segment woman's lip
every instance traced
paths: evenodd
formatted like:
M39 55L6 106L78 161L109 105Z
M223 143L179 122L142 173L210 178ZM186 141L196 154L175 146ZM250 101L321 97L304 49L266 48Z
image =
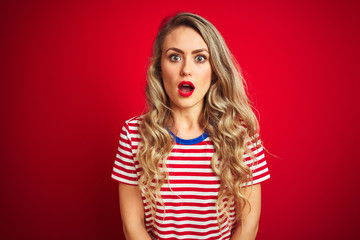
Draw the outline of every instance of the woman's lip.
M182 81L178 86L178 90L180 95L184 97L188 97L192 95L195 89L194 84L193 86L192 82L188 81ZM186 84L189 85L193 88L190 92L184 92L180 90L180 87Z
M178 88L179 94L184 97L188 97L192 95L194 91L194 89L189 92L183 92L179 89L181 88Z
M179 83L178 88L179 88L183 85L187 84L193 87L194 88L195 88L192 82L188 81L183 81Z

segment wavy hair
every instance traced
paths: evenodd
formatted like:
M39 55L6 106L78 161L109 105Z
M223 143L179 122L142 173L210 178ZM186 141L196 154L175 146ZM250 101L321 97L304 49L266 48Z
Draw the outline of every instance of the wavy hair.
M216 28L207 20L197 15L190 13L179 13L172 17L163 20L153 46L153 51L147 73L146 94L147 108L139 125L139 131L141 138L137 154L137 158L142 169L142 174L139 180L139 186L148 204L150 213L155 220L156 202L160 202L164 206L160 193L160 188L169 180L165 162L174 145L174 141L166 127L172 117L169 100L163 86L161 75L161 64L162 46L165 38L169 32L179 26L186 26L192 28L200 34L208 46L212 71L212 78L211 85L204 99L203 110L200 115L199 124L207 133L213 142L215 151L211 161L211 167L220 180L220 188L216 204L219 226L229 219L230 205L235 202L242 210L249 203L242 190L243 185L252 180L252 172L243 160L244 154L248 154L255 162L255 157L247 146L252 137L253 142L257 142L256 134L259 129L258 121L252 110L246 91L246 85L237 62L229 50L223 38ZM240 218L241 212L236 212L236 219Z

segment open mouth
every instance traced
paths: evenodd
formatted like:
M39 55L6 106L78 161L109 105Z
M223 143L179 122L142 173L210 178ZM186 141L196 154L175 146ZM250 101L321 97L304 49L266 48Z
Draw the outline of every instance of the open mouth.
M182 81L178 86L178 90L181 96L186 97L187 97L191 96L194 91L195 87L194 86L191 82L187 81Z

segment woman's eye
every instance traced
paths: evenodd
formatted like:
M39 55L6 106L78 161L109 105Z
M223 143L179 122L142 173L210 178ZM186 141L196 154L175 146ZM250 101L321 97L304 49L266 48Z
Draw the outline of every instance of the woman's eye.
M206 60L206 57L202 55L199 55L195 57L196 62L202 63L203 62Z
M170 55L169 57L170 61L175 62L177 62L181 60L180 56L176 55Z

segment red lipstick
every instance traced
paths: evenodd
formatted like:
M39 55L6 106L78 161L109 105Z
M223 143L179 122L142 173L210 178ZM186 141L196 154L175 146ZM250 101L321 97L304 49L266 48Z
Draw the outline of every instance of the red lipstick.
M188 81L182 81L178 86L178 90L180 95L184 97L188 97L192 95L195 89L194 84L193 86L192 82Z

